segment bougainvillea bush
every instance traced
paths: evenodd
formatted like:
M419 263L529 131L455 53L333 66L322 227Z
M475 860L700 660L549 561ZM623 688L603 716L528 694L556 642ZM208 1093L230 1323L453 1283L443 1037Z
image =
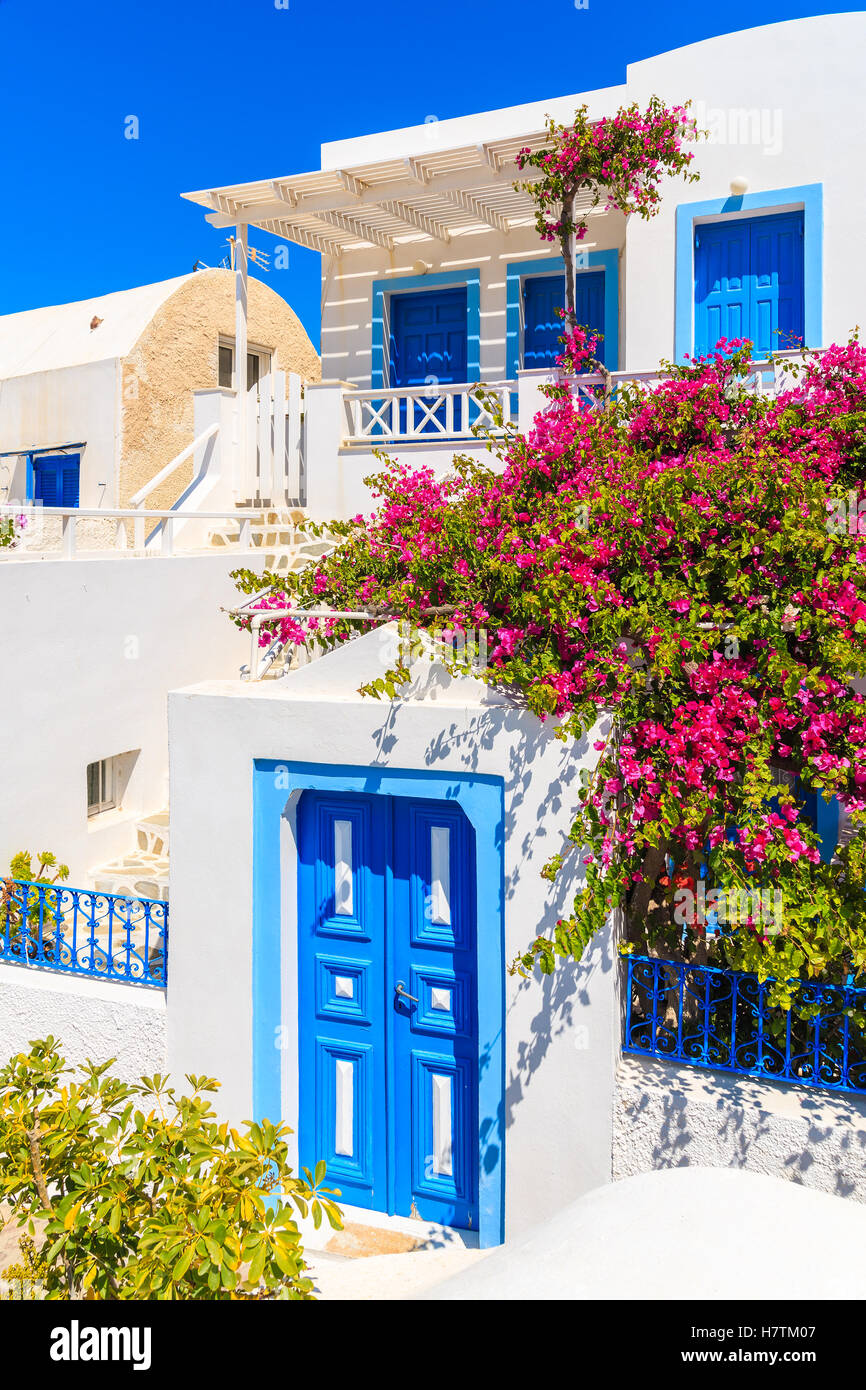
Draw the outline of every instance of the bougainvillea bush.
M379 503L374 516L332 525L338 547L313 565L277 580L267 603L368 610L376 623L392 617L460 633L484 628L488 657L479 679L505 687L567 740L590 736L599 755L595 773L582 789L568 842L546 871L551 878L581 857L586 881L554 936L531 943L519 967L552 969L556 956L579 956L615 906L624 908L629 941L679 958L717 961L766 976L841 979L866 972L866 920L862 887L866 844L866 707L854 684L866 671L866 538L859 535L859 502L866 472L866 352L855 339L797 363L797 375L775 396L754 391L748 343L721 343L712 358L670 368L670 376L653 392L621 388L604 410L579 405L568 386L551 387L552 398L526 437L510 431L490 467L463 457L444 480L397 461L374 480ZM677 891L697 884L732 889L760 886L778 907L774 914L714 927L710 914L676 912ZM824 863L804 807L808 793L837 797L850 816L851 838L833 863ZM316 633L325 646L345 640L363 624L324 620ZM393 694L409 676L399 665L368 691ZM281 628L288 641L301 640L303 628L289 620ZM262 579L240 571L239 585L249 593Z

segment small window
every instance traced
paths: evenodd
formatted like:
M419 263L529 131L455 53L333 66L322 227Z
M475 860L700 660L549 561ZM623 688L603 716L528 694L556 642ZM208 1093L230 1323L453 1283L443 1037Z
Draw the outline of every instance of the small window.
M89 818L116 806L116 771L114 758L108 758L87 765L87 812Z
M257 384L269 373L271 365L271 355L267 350L253 349L247 353L247 391ZM235 348L233 343L221 341L218 350L218 386L231 389L235 387L234 374Z
M122 810L130 796L134 807L136 793L134 775L140 750L131 750L88 764L86 771L87 811L88 821L97 818L107 811Z
M41 502L44 507L75 508L79 507L80 475L80 454L35 454L31 456L32 478L32 499L36 502Z

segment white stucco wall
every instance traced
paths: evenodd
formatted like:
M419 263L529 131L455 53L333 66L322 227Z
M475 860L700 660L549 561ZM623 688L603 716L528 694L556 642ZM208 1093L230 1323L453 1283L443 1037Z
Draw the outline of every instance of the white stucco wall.
M866 265L858 250L866 208L866 190L860 177L863 73L866 68L866 14L860 12L799 19L715 38L630 66L628 76L629 95L643 104L654 93L671 102L690 97L714 139L696 144L694 167L702 175L698 184L672 183L665 192L658 217L629 225L626 281L627 315L625 368L636 370L655 367L659 357L674 355L674 218L677 204L730 197L732 178L747 178L749 194L816 183L823 184L824 216L823 279L824 303L823 344L846 340L850 329L861 320L866 296Z
M248 656L248 645L219 608L239 601L228 571L244 561L232 551L192 557L12 560L0 563L0 640L4 654L4 678L0 684L0 726L3 738L3 794L0 798L0 874L18 849L50 850L70 866L70 885L85 886L89 869L134 847L134 819L162 809L168 800L166 696L170 688L204 676L234 675ZM88 822L86 811L86 766L92 761L140 749L121 812L110 811Z
M168 1052L172 1072L205 1071L224 1082L219 1105L234 1122L250 1117L252 1109L252 986L253 760L257 757L376 768L420 769L488 774L503 778L505 791L505 960L508 964L538 931L551 927L575 891L565 875L554 890L539 875L570 825L580 770L597 757L586 745L569 749L534 717L485 698L485 688L474 682L437 680L426 696L388 705L357 695L360 681L381 672L379 634L373 634L268 687L216 681L171 694L169 703L172 821L172 939L168 994ZM610 1176L611 1100L619 1028L610 938L605 936L581 966L564 966L546 980L505 979L505 1110L506 1232L511 1233ZM289 1045L283 1055L284 1120L297 1124L297 1031L296 923L291 903L297 862L289 834L283 843L283 1018Z
M82 444L79 505L83 508L113 508L119 505L116 495L116 459L119 436L119 361L108 359L0 381L0 454L36 449L43 450L70 444ZM26 499L26 463L22 457L0 458L0 501L21 501Z
M165 1071L165 995L161 990L66 976L48 971L0 964L0 1063L21 1051L27 1051L32 1041L52 1035L58 1042L59 1049L70 1064L78 1065L89 1059L99 1063L117 1058L111 1073L128 1083L144 1075Z
M846 1095L662 1063L633 1056L623 1056L617 1068L613 1139L613 1177L619 1179L656 1169L687 1166L740 1168L781 1178L866 1203L866 1098Z

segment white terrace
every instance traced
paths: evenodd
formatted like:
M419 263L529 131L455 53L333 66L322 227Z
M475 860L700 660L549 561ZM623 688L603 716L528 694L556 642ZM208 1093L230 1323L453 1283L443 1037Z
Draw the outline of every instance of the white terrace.
M758 359L801 342L814 349L847 338L852 295L833 267L863 278L846 257L846 227L865 198L843 147L831 149L804 116L793 72L799 52L845 67L842 51L860 41L860 16L840 16L764 27L707 41L630 66L622 86L416 126L324 145L321 169L187 193L212 224L236 237L236 341L245 342L250 230L317 251L322 255L322 381L302 390L300 500L316 520L353 515L370 503L362 478L377 470L374 448L443 472L455 452L485 451L475 432L491 422L473 392L482 382L506 421L527 427L540 403L538 385L549 379L556 355L564 266L557 246L539 240L533 204L514 161L519 149L543 145L547 115L565 124L584 103L592 120L655 94L672 103L693 97L717 134L695 146L696 188L672 179L663 188L659 214L647 222L592 208L576 269L577 317L601 334L600 357L615 382L658 380L659 364L706 352L721 337L751 337ZM239 413L234 429L238 500L248 502L267 493L268 441L282 431L278 407L273 430L265 414ZM784 141L741 140L738 124L715 120L720 111L763 109L768 103L784 126ZM599 382L585 378L576 388L587 405L595 403ZM765 368L756 379L759 389L776 389L776 378ZM837 100L848 101L841 79L833 85Z

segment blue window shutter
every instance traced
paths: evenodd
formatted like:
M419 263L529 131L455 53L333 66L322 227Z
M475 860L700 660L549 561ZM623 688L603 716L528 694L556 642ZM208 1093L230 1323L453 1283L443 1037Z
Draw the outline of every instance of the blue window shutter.
M695 250L695 356L703 356L711 352L720 338L737 338L748 336L749 298L749 224L743 220L717 224L703 225L696 229Z
M55 459L37 459L34 464L34 499L47 507L56 507L61 505L60 498L60 486L58 474L58 466Z
M754 219L750 224L750 336L754 341L756 355L764 356L769 352L799 346L804 335L803 213Z
M562 350L559 340L563 332L563 323L557 312L565 303L565 275L528 276L524 282L524 320L523 365L525 369L552 369ZM578 271L575 277L575 313L578 324L595 332L602 336L604 332L604 271ZM602 337L599 351L604 361L606 348Z
M62 466L61 506L78 508L79 504L80 465L78 458L74 456L74 461L66 461Z
M46 507L78 508L79 504L80 474L80 454L37 456L33 462L33 499Z
M804 336L804 311L803 213L794 213L700 225L695 231L695 357L711 353L719 339L749 338L753 342L755 357L762 357L774 350L797 346Z

